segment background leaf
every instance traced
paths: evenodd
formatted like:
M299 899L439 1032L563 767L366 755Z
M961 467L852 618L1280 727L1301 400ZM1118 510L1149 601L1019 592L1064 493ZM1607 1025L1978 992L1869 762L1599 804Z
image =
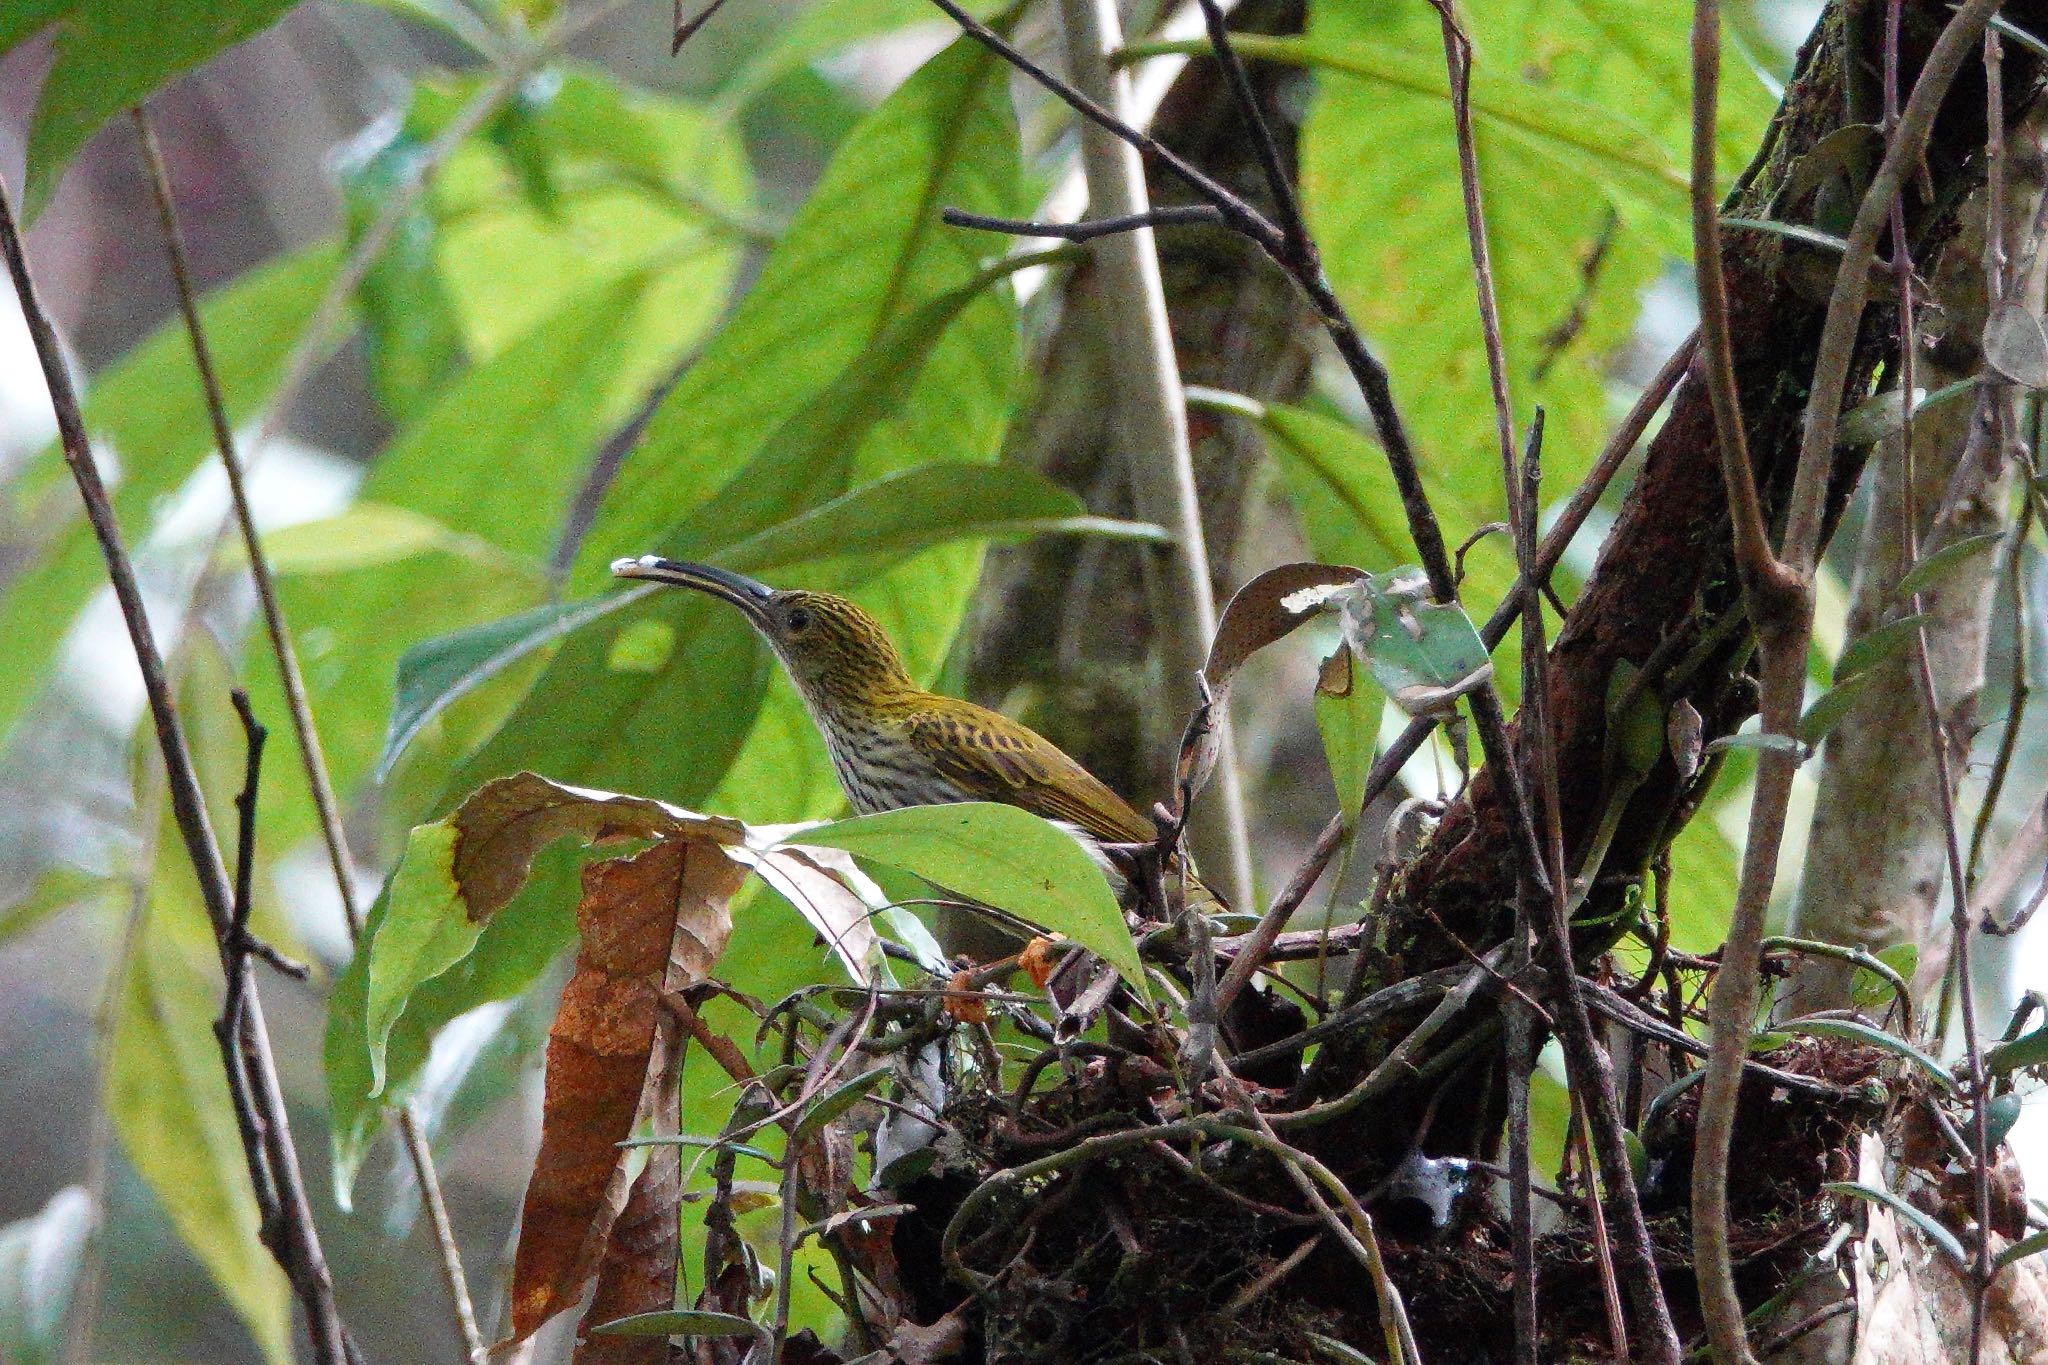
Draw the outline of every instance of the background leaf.
M212 0L200 5L165 4L155 0L79 0L62 8L32 3L29 23L58 16L56 58L43 86L29 134L23 200L24 220L32 222L49 197L69 160L110 117L144 100L158 85L269 26L293 6L294 0ZM0 50L10 35L7 28L0 28Z
M82 1186L70 1186L56 1192L37 1214L0 1227L0 1357L16 1365L48 1365L62 1358L64 1320L94 1217L91 1198Z

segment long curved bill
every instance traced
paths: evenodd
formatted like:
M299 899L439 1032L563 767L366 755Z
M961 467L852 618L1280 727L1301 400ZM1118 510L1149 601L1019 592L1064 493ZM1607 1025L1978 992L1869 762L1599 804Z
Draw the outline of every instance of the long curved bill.
M758 580L710 565L673 560L653 555L645 555L635 558L622 558L613 562L610 570L617 577L655 582L694 589L732 604L751 617L760 616L774 592Z

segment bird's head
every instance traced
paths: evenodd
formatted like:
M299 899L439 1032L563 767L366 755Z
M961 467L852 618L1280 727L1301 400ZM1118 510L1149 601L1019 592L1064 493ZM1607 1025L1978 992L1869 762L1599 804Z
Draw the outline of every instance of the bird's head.
M614 561L612 571L615 576L694 589L734 606L772 647L795 684L811 705L832 708L867 704L888 693L914 687L895 648L875 619L853 602L834 594L805 590L776 590L751 578L716 567L650 555Z

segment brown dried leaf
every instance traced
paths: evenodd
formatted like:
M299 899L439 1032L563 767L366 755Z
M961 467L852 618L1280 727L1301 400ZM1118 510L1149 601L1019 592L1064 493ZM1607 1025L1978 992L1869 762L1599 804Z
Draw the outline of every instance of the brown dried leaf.
M1357 568L1310 563L1283 565L1260 574L1240 588L1223 610L1202 674L1210 708L1223 708L1234 673L1253 653L1282 638L1320 612L1333 590L1367 576ZM1213 726L1191 726L1178 761L1179 781L1191 791L1200 790L1214 766L1218 742Z
M481 923L511 900L526 879L533 858L554 840L574 834L593 841L611 837L656 837L679 833L725 845L739 845L746 831L739 821L695 814L656 800L561 785L527 771L487 782L470 796L452 818L457 834L451 867L472 921Z
M1283 565L1260 574L1240 588L1225 607L1203 671L1214 694L1220 698L1236 671L1250 655L1288 634L1322 610L1322 603L1331 590L1365 577L1363 571L1351 567L1308 563Z
M953 976L943 1000L943 1008L949 1016L963 1023L984 1024L988 1022L989 1010L986 1001L973 985L973 973L962 969Z
M577 921L581 943L574 971L564 990L548 1044L542 1140L524 1201L512 1293L512 1341L522 1340L556 1313L576 1303L593 1274L625 1195L620 1143L661 1091L665 1058L657 1056L658 1026L665 1012L663 992L705 979L732 932L727 903L746 873L715 840L673 836L631 857L587 867Z
M623 1211L612 1226L598 1271L596 1292L579 1325L572 1365L664 1365L671 1353L667 1341L659 1336L592 1335L593 1329L631 1315L673 1309L680 1252L679 1213L683 1189L681 1148L676 1144L653 1146ZM650 1060L646 1109L650 1137L673 1137L680 1131L681 1077L688 1041L684 1020L695 1012L679 998L701 975L677 941L693 932L679 923L664 975L664 993L673 1004L658 1010Z
M679 1211L682 1188L680 1148L672 1144L651 1148L648 1163L633 1184L630 1199L612 1226L598 1274L596 1291L580 1323L571 1365L663 1365L669 1355L667 1338L620 1335L592 1335L592 1329L631 1315L673 1309L679 1250Z
M1033 938L1019 954L1018 964L1038 988L1044 989L1059 963L1062 944L1057 940L1041 936Z

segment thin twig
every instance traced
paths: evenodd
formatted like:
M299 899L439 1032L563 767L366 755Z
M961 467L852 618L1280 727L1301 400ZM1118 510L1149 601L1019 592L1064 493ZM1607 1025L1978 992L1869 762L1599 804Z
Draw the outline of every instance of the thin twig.
M1969 1078L1974 1150L1970 1169L1978 1233L1973 1274L1969 1362L1981 1360L1985 1299L1991 1278L1988 1120L1982 1054L1971 987L1969 890L1956 813L1952 771L1940 701L1933 676L1920 591L1913 592L1909 611L1922 622L1914 627L1912 649L1913 672L1927 726L1952 896L1950 968L1957 983L1958 1006L1965 1040L1965 1070ZM1912 436L1916 336L1911 247L1906 240L1902 190L1894 189L1889 206L1893 259L1900 296L1900 357L1903 412L1900 534L1906 566L1917 561L1919 543ZM2001 254L2003 118L2001 83L1998 79L1997 35L1987 29L1984 35L1990 109L1986 219L1987 256L1995 261ZM1886 124L1895 136L1897 125L1900 0L1891 0L1887 7L1885 48ZM1992 269L1986 281L1991 316L1995 316L2003 295L2003 271Z
M1507 364L1490 253L1470 109L1471 43L1457 17L1454 0L1431 0L1439 15L1457 153L1467 237L1472 263L1494 410L1506 508L1511 526L1519 524L1520 481L1516 473L1512 404L1508 387Z
M256 593L269 647L276 663L292 729L351 943L359 941L364 921L353 891L353 867L338 803L308 697L304 676L248 494L247 479L197 302L189 260L160 146L143 107L131 110L183 321ZM480 1365L485 1351L427 1141L414 1110L406 1104L398 1113L403 1142L414 1168L456 1324L468 1361ZM247 912L247 867L238 868L238 909ZM230 987L232 1000L238 978L230 975ZM246 697L239 693L238 709L246 708Z
M1760 709L1765 734L1792 735L1803 703L1806 652L1811 629L1810 584L1826 509L1826 493L1856 336L1867 298L1878 237L1890 216L1892 200L1921 159L1947 91L1973 52L1999 0L1965 0L1934 43L1856 215L1835 280L1819 344L1779 559L1799 585L1799 593L1749 607L1764 654ZM1702 1088L1692 1184L1694 1260L1710 1342L1718 1359L1732 1364L1752 1360L1733 1276L1728 1243L1727 1173L1743 1056L1754 1022L1763 924L1776 872L1795 767L1791 754L1773 748L1760 755L1741 875L1710 1003L1712 1048ZM1775 607L1775 614L1758 614L1758 607Z
M1221 223L1223 217L1214 205L1204 204L1160 206L1125 215L1066 223L1017 219L977 214L950 207L942 211L942 220L949 225L1030 238L1054 238L1076 242L1088 242L1102 237L1154 227Z
M0 181L0 245L51 396L65 456L95 534L138 663L164 763L173 812L226 968L249 971L246 957L232 951L233 894L209 818L191 754L123 537L93 455L56 333L35 289L8 190ZM258 1197L274 1194L278 1237L270 1246L306 1310L316 1359L323 1365L345 1365L352 1357L296 1156L259 999L252 993L243 1005L240 1035L222 1040L223 1062L231 1083L246 1079L250 1104L262 1129L242 1132Z
M1680 1359L1680 1345L1662 1290L1625 1143L1619 1097L1610 1062L1593 1031L1574 959L1562 836L1562 813L1554 748L1548 721L1548 654L1538 597L1523 599L1524 659L1534 661L1531 692L1524 697L1525 724L1531 733L1537 787L1532 802L1544 824L1543 856L1548 870L1547 887L1530 886L1531 900L1540 892L1548 903L1548 945L1555 956L1561 1007L1554 1012L1572 1086L1586 1121L1589 1145L1598 1159L1601 1181L1615 1207L1621 1251L1628 1264L1628 1290L1637 1319L1643 1359L1673 1365ZM1522 553L1526 558L1534 554L1533 516L1540 480L1541 418L1532 424L1524 474ZM1626 1341L1616 1341L1618 1355L1627 1357Z
M1716 150L1717 103L1721 42L1718 0L1696 0L1690 37L1693 81L1690 196L1701 337L1700 354L1707 379L1739 571L1753 620L1777 619L1789 608L1782 595L1797 588L1771 550L1748 448L1729 334L1728 301L1722 260Z
M1250 933L1244 938L1215 992L1215 1007L1219 1018L1266 960L1267 952L1287 922L1318 881L1343 840L1347 825L1341 812L1329 819L1305 860Z

